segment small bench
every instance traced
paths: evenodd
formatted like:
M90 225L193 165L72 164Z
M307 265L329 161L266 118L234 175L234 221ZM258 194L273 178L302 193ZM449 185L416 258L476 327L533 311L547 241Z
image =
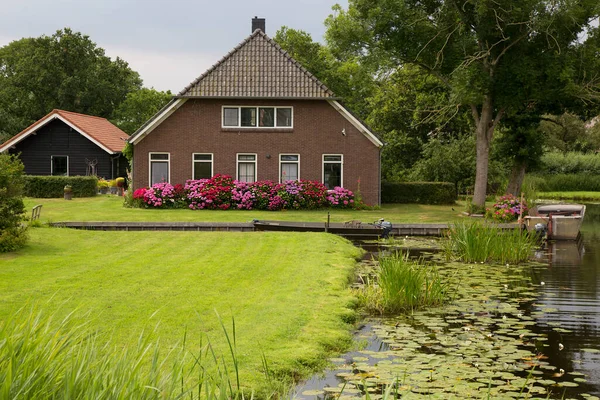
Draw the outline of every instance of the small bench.
M41 204L37 204L39 205L34 206L32 210L31 221L34 221L39 220L41 212L42 205Z

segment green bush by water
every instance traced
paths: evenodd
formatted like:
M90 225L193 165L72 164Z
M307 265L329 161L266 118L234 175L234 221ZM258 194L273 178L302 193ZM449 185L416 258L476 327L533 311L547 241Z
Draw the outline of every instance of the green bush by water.
M543 174L600 174L600 154L592 153L570 152L546 152L541 159L541 170Z
M449 228L446 239L443 243L445 253L448 258L456 258L465 262L496 262L504 264L516 264L528 260L536 244L536 238L525 231L514 229L503 230L493 225L474 222L472 223L457 223Z
M223 324L223 330L230 346L232 363L216 355L209 342L196 351L187 350L185 337L180 345L168 351L142 336L134 348L123 348L111 343L100 343L89 329L70 315L61 322L56 322L38 312L21 310L0 324L0 399L24 398L47 399L180 399L244 399L240 389L235 342L235 324L231 337ZM234 365L228 371L228 365Z
M368 309L382 314L387 313L396 313L428 306L433 306L441 304L446 300L447 288L433 266L428 266L420 262L409 260L400 253L379 257L379 268L377 274L377 283L368 283L358 294L361 305Z
M593 173L584 173L568 174L562 173L560 174L543 174L527 175L525 178L524 184L534 186L537 191L544 192L561 192L584 191L600 191L600 176Z

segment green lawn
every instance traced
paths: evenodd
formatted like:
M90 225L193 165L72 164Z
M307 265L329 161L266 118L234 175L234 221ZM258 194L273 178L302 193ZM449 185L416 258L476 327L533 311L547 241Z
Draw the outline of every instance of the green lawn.
M464 210L464 202L453 205L388 204L382 206L381 209L361 211L346 210L285 211L258 211L236 210L221 211L180 209L176 210L158 209L132 209L122 207L123 202L121 197L106 195L101 195L93 198L76 198L70 201L59 199L43 199L27 198L25 202L28 210L37 204L43 204L41 215L42 221L58 222L63 221L158 221L247 222L253 219L287 220L325 222L329 211L331 215L331 222L342 222L352 220L359 220L365 222L372 222L381 218L397 223L441 223L450 222L463 217L460 212Z
M198 345L201 336L205 333L221 352L226 353L225 341L215 311L219 312L228 326L235 316L242 381L253 388L260 388L264 383L261 373L261 355L263 351L272 366L281 371L307 373L307 368L322 364L329 352L340 350L349 343L349 326L344 322L352 318L354 300L347 287L360 251L343 238L322 233L112 232L83 231L55 228L32 228L29 245L15 253L0 255L0 322L23 305L33 304L48 313L64 314L75 309L82 318L90 318L91 327L119 345L134 346L143 330L152 334L166 349L181 340L187 328L189 342ZM159 211L122 210L113 199L99 198L92 201L47 202L46 217L67 215L69 209L83 214L83 204L92 204L96 215L102 215L101 208L103 204L125 219L131 213L139 218L148 215L159 218ZM165 214L183 216L186 211ZM192 216L204 214L188 212Z

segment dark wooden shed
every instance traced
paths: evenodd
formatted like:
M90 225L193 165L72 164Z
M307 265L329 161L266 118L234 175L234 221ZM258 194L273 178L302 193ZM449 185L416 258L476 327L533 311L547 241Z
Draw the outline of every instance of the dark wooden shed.
M97 117L60 110L54 110L0 146L0 151L18 155L24 164L26 173L32 175L96 175L101 178L112 179L121 176L125 176L128 165L127 161L122 152L129 136L124 132L104 118Z

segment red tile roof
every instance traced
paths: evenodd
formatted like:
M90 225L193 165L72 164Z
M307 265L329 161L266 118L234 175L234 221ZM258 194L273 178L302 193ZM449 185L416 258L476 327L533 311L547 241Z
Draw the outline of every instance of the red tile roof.
M109 153L115 153L123 151L129 135L104 118L93 116L62 110L55 109L48 114L25 129L1 145L0 146L0 151L4 151L9 147L17 143L35 131L35 128L40 127L58 117L60 117L82 134L97 144Z

